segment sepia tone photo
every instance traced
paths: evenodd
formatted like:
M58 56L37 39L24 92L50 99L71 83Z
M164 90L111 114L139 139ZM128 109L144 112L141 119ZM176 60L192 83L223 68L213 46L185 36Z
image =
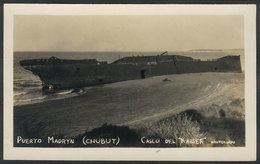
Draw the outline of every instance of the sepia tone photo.
M222 16L175 16L139 16L24 16L16 15L14 19L14 140L14 146L89 146L166 147L186 147L245 146L245 120L243 60L244 56L243 37L243 16L226 15ZM31 138L38 140L28 144ZM82 142L84 135L86 139Z
M14 14L12 18L13 34L12 59L12 102L12 136L11 145L15 148L61 148L65 150L69 148L85 148L111 149L118 148L140 148L145 151L156 148L156 153L167 149L188 148L198 149L203 148L247 148L246 131L246 122L248 118L246 106L246 101L248 69L246 65L247 55L245 28L247 18L242 14L142 14L135 14Z

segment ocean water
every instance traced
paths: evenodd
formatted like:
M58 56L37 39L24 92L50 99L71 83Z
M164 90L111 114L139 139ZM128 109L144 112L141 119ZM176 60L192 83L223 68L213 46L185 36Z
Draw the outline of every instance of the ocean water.
M96 59L99 61L106 61L110 63L120 58L128 56L143 56L158 55L163 52L14 52L14 75L13 79L14 87L13 89L14 105L15 106L30 104L53 100L58 99L63 99L69 97L75 96L88 92L89 87L82 88L82 89L76 92L71 89L52 92L46 92L42 91L42 83L38 76L33 75L30 71L26 70L20 66L19 61L27 59L49 58L53 56L63 59ZM169 55L180 55L193 57L195 59L199 59L203 60L219 58L228 55L240 55L241 59L242 71L244 68L244 50L220 50L216 51L210 50L196 50L198 51L174 52L168 52Z

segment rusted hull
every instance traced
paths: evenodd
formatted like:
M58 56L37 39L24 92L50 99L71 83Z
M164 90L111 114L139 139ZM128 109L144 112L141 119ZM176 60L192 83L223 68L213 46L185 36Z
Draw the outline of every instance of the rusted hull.
M191 60L177 60L169 61L153 64L134 64L136 63L128 64L122 64L118 63L106 64L93 63L68 61L62 59L58 62L35 62L31 59L30 61L26 60L19 63L26 69L29 70L34 74L40 77L43 84L43 89L54 89L75 88L79 88L87 86L104 84L109 83L128 80L147 78L149 77L156 76L171 74L189 73L208 72L241 72L241 65L239 56L228 56L218 59L209 61Z

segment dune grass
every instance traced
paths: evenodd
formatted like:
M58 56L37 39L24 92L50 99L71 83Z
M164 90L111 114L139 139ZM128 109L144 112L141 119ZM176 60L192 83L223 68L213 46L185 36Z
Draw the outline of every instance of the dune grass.
M184 146L179 140L181 138L185 140L190 139L199 139L205 137L205 133L201 132L201 127L199 123L195 120L192 120L192 116L188 116L185 112L184 114L180 114L176 116L169 118L164 119L149 125L146 128L146 135L151 136L158 137L162 139L173 139L176 143L175 147ZM193 145L188 145L191 146Z

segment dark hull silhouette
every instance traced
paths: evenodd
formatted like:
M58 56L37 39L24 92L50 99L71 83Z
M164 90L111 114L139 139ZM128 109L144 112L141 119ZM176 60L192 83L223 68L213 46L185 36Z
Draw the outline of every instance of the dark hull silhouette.
M126 57L118 60L110 64L106 62L100 62L94 59L80 60L68 60L52 57L48 59L37 59L20 61L20 65L34 74L40 77L44 89L56 89L75 88L79 88L87 86L96 85L121 81L146 78L156 76L171 74L191 73L206 72L241 72L240 56L227 56L212 60L203 61L194 59L190 57L175 55L164 55L164 52L163 55L155 56L144 56Z

